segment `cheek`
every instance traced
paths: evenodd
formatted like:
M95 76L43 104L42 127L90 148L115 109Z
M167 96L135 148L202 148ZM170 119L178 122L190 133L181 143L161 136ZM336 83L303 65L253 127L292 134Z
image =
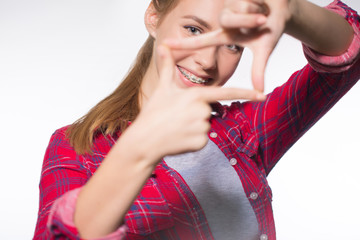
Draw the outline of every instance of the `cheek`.
M188 50L173 50L171 51L173 59L175 63L179 63L183 61L187 61L185 60L192 56L193 52L194 51Z
M171 55L173 60L174 66L174 67L177 65L182 65L186 66L190 64L190 62L189 60L193 53L192 51L188 50L171 50ZM154 46L154 50L153 55L156 68L156 69L159 75L160 72L161 64L161 58L158 53L157 50L158 45L159 47L159 43L156 39Z
M161 45L164 40L173 38L174 39L179 39L184 38L179 31L174 31L174 28L166 29L168 28L163 27L158 29L157 36L154 47L155 47L155 52L159 45ZM191 56L193 56L192 55L194 51L192 50L177 50L171 49L171 54L175 63L177 63Z
M232 57L227 56L222 62L221 60L221 64L218 65L219 73L220 84L223 85L229 80L234 73L237 68L238 64L240 60L241 56L230 56Z

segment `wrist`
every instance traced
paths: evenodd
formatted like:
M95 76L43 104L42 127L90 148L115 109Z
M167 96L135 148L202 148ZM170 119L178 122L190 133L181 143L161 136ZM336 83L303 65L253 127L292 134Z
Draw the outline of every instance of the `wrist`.
M301 17L301 13L302 13L301 9L304 2L304 0L289 0L288 3L289 14L288 15L286 19L285 28L284 32L291 35L291 31L292 33L296 27L297 23L300 21Z
M146 127L138 126L137 122L134 122L126 129L120 137L113 149L118 154L122 154L131 155L131 159L133 159L135 164L137 163L145 168L153 169L158 163L161 159L160 153L158 152L159 148L154 146L156 142L149 139L150 133L144 129L148 129Z

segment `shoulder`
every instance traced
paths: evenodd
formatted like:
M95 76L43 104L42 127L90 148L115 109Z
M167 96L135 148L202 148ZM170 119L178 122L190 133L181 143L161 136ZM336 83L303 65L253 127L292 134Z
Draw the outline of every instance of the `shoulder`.
M56 145L70 145L69 140L66 133L69 126L65 126L63 127L58 129L53 132L50 139L48 147L48 150L51 146Z
M67 139L66 135L67 136L66 132L67 134L67 131L71 125L66 125L68 126L65 126L55 130L52 134L51 139L55 139L55 138L59 139L59 138L63 139Z

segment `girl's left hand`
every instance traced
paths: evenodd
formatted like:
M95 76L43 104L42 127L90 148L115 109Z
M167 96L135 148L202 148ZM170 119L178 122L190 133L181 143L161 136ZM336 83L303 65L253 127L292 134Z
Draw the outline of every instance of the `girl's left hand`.
M252 82L255 89L261 92L264 92L264 73L269 57L276 46L285 29L286 24L291 17L292 3L298 0L226 0L224 8L220 17L220 23L222 28L199 36L183 39L170 39L165 42L168 46L174 49L193 49L202 48L215 45L232 44L250 48L253 54L252 75Z

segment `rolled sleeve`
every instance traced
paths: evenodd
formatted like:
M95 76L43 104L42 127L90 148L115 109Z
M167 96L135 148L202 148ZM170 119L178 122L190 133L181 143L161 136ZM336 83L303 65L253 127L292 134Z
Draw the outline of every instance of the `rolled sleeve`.
M325 8L338 14L344 17L347 21L352 27L354 32L354 36L352 42L349 47L347 51L342 54L338 56L330 56L324 55L315 51L303 44L304 53L309 63L314 70L318 72L338 73L343 72L347 70L355 64L359 57L360 47L360 21L359 16L356 11L350 8L345 4L338 0L335 0Z
M79 194L82 188L77 188L66 193L61 197L55 201L51 209L48 220L47 226L50 230L53 236L57 237L62 236L66 236L66 239L80 239L79 235L74 223L74 217L76 202ZM114 232L104 237L93 239L96 240L105 240L122 239L125 237L127 228L124 224Z
M43 165L39 187L40 192L39 201L39 210L37 222L33 240L52 239L81 239L73 220L77 200L79 193L88 180L93 174L92 170L89 166L89 161L95 169L100 163L94 163L87 159L83 156L79 156L70 144L66 134L68 127L65 127L58 130L52 135L44 157ZM125 233L125 227L120 227L118 230L101 239L122 239Z

